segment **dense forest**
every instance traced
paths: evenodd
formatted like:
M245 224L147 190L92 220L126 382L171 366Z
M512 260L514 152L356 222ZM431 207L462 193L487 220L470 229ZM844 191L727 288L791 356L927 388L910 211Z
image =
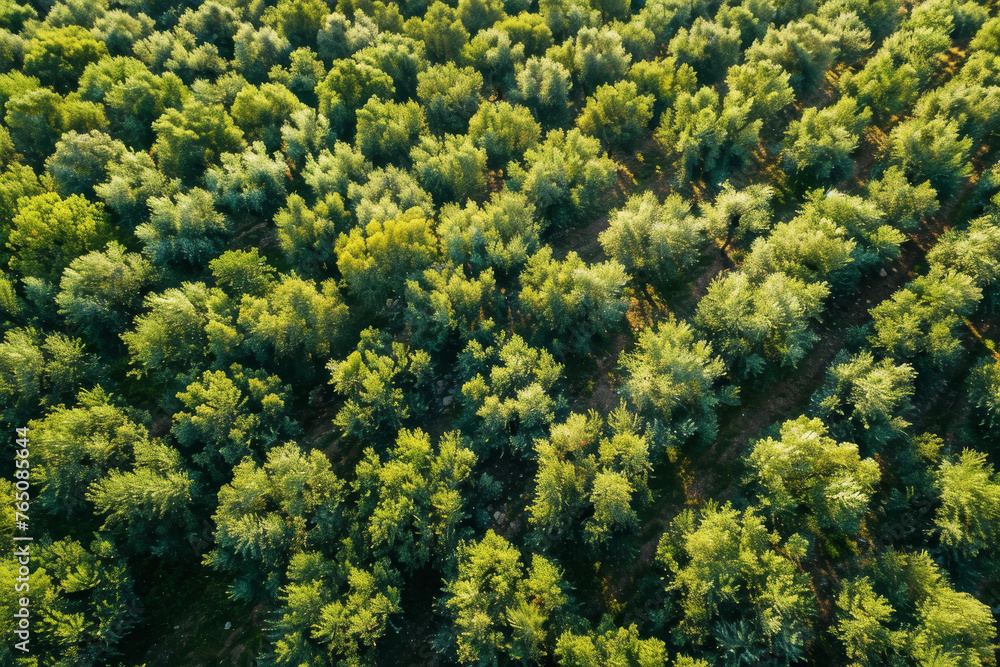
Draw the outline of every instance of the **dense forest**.
M564 667L803 665L995 667L1000 590L1000 350L1000 17L994 0L214 0L0 0L0 420L5 438L0 531L0 664L41 667L89 665L558 665Z

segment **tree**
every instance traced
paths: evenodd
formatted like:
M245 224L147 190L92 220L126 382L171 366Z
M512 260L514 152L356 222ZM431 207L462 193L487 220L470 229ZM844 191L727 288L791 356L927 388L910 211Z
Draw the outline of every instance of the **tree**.
M472 340L460 355L459 369L467 380L462 386L461 391L467 414L478 417L479 443L490 449L511 448L514 452L524 453L531 445L533 438L541 435L546 427L554 418L560 403L555 390L563 369L546 350L530 347L521 337L514 335L508 340L502 332L493 346L486 347Z
M428 125L431 131L439 135L447 133L464 133L468 128L469 121L478 109L482 98L483 76L471 67L458 68L454 63L450 62L444 65L435 65L418 74L417 96L426 109Z
M712 85L722 80L731 66L737 65L740 56L741 38L739 29L734 26L725 27L699 16L689 28L680 28L670 42L668 48L670 54L678 63L690 65L698 75L698 82L703 85Z
M243 23L234 37L234 69L252 84L259 84L266 81L268 72L275 66L284 66L292 49L290 42L278 34L273 28L267 27L256 29L250 24Z
M207 168L204 178L207 188L212 191L216 202L235 214L255 214L270 217L287 195L286 182L290 176L288 166L281 154L276 152L271 157L267 156L265 145L258 141L241 154L225 153L220 157L221 166Z
M380 311L389 297L401 293L406 280L414 273L428 268L437 256L437 244L429 222L420 208L411 208L398 218L383 222L373 221L363 228L353 228L349 233L338 238L336 250L338 268L348 283L351 293L372 311Z
M346 198L351 183L361 184L365 182L372 167L357 149L344 142L336 142L331 149L321 149L317 156L308 155L302 173L302 178L311 190L315 198L319 200L334 193Z
M230 110L233 122L242 132L247 142L262 142L267 150L274 151L281 147L281 134L280 129L284 123L290 120L294 114L302 109L303 105L291 91L283 85L275 83L265 83L259 87L249 86L243 89L237 94Z
M828 281L839 286L850 286L856 282L858 272L853 265L856 243L848 237L846 230L828 219L811 216L798 216L789 222L776 224L768 237L755 239L743 266L745 272L756 279L762 279L771 274L780 272L790 277L809 283Z
M825 283L806 283L778 272L767 276L757 285L744 272L735 272L714 280L698 306L695 321L698 327L710 335L717 345L720 354L737 378L747 379L764 374L771 365L794 366L803 358L819 337L809 329L809 320L819 319L829 288Z
M122 245L113 242L108 244L104 252L95 251L74 259L64 271L60 284L60 291L56 298L59 310L69 323L80 330L90 341L105 344L109 342L108 334L113 336L112 340L125 329L146 291L154 285L158 276L155 268L138 254L128 253Z
M407 306L404 316L412 340L423 349L433 352L438 351L449 342L451 336L454 332L464 345L471 340L486 341L497 325L493 317L502 312L503 298L497 291L493 270L488 268L473 278L466 278L464 271L460 265L456 268L428 268L419 278L407 280L405 295Z
M935 486L941 497L941 504L936 511L934 522L943 544L968 559L985 550L992 554L996 552L997 539L1000 534L1000 482L985 454L966 449L952 461L943 460L937 473Z
M333 421L345 435L361 439L373 438L399 430L413 412L420 414L428 407L422 396L429 384L432 369L429 355L421 350L411 351L401 343L389 341L372 328L363 330L356 350L341 361L332 361L327 365L335 391L347 399Z
M264 10L261 22L273 28L295 48L303 46L315 46L317 35L323 24L323 20L328 13L328 5L321 0L280 0L277 4Z
M303 108L292 114L291 118L281 128L281 135L283 152L296 168L300 169L307 164L310 158L314 160L324 150L328 151L333 145L332 140L334 135L329 120L322 114L310 108Z
M744 54L745 62L751 65L764 61L769 61L780 66L791 75L789 82L798 97L815 89L840 54L836 35L829 33L824 23L815 19L811 20L804 19L769 28L763 39L750 46Z
M971 139L960 135L954 121L937 118L929 121L905 121L896 126L890 134L891 163L899 167L913 180L928 179L937 192L952 194L964 179L970 175L969 152L972 146Z
M406 22L406 33L412 38L423 42L429 58L434 62L441 63L460 61L463 47L468 43L469 34L455 10L439 0L429 6L422 19L413 18Z
M684 64L678 65L674 57L654 60L636 60L628 71L627 79L636 84L638 94L650 95L654 98L653 109L653 121L659 119L664 110L672 107L678 94L682 92L693 93L696 89L696 75L690 65Z
M657 560L668 572L666 590L678 593L681 618L674 632L678 640L714 653L732 656L733 661L774 656L783 661L794 662L802 655L814 611L807 577L783 551L802 551L803 537L796 535L786 540L785 548L779 551L780 537L766 529L764 521L753 508L741 513L728 505L720 507L713 503L696 514L691 509L681 513L658 543Z
M526 572L516 548L490 529L482 540L471 544L463 542L458 546L458 571L446 581L444 606L454 618L459 663L491 662L499 659L503 653L510 652L512 657L533 661L545 655L548 634L545 627L567 602L560 571L545 558L533 554L530 568Z
M487 155L487 165L491 168L507 171L509 162L521 159L526 151L535 147L540 140L541 128L526 107L502 101L497 103L483 102L469 121L468 134L476 146L485 150Z
M245 295L259 297L268 294L275 285L274 275L275 271L259 253L256 247L248 251L240 250L230 250L210 262L209 266L217 286L236 300Z
M350 183L347 188L347 194L359 227L364 227L373 222L382 223L402 217L404 213L413 208L419 209L428 218L433 217L434 209L430 194L424 190L411 172L392 166L373 170L363 185L356 183ZM340 164L347 161L346 156Z
M35 89L9 99L6 104L6 114L4 119L9 130L16 150L24 156L27 163L36 169L40 169L46 160L54 151L61 134L74 130L81 133L104 129L108 124L100 104L82 100L76 93L70 93L65 99L48 89Z
M336 115L333 110L337 104L341 104L349 113L357 111L373 97L383 102L391 100L396 91L392 78L380 69L355 58L345 58L334 61L325 79L317 86L316 91L320 104L319 111L333 119Z
M1000 278L1000 226L995 216L986 216L972 220L966 228L955 228L948 230L928 253L927 258L932 271L939 273L958 272L971 277L977 286L986 290L993 287Z
M363 533L378 558L393 558L411 573L435 560L442 563L452 560L459 536L459 525L465 516L462 493L468 486L477 459L459 432L450 432L443 435L436 446L432 446L430 437L420 429L412 430L402 429L388 453L388 458L384 463L372 448L365 449L364 457L358 465L355 486L359 493L358 512L364 524Z
M517 37L501 27L494 27L481 31L475 35L469 43L463 47L463 62L482 75L483 83L488 97L500 96L509 97L516 92L516 76L518 69L524 65L526 45L518 41ZM532 38L528 35L523 35L527 40Z
M196 520L191 508L193 480L183 463L179 452L159 441L141 441L134 444L135 467L130 471L113 470L106 476L91 485L87 492L87 500L93 504L96 514L105 516L102 528L122 534L130 551L162 557L176 556L180 545L195 532Z
M956 332L962 317L972 313L983 293L968 276L956 272L919 277L870 310L874 325L874 332L869 339L872 345L898 358L913 359L922 354L937 367L944 367L954 360L961 350L961 344Z
M306 453L293 443L271 448L262 466L247 458L233 468L233 481L219 490L219 505L213 517L215 548L204 557L205 565L235 576L229 591L234 598L247 601L259 599L275 601L287 566L292 556L309 548L334 547L340 531L345 491L345 483L336 476L324 454L316 450Z
M645 419L659 447L678 447L696 438L701 444L713 442L717 432L716 409L718 405L736 402L737 391L734 387L722 385L726 370L721 359L712 355L711 344L697 339L689 324L671 319L654 329L645 329L640 333L635 351L621 355L619 365L626 377L620 392L641 418Z
M192 380L197 371L204 368L210 340L208 333L210 323L221 323L222 319L217 311L223 306L225 297L221 290L213 290L200 283L184 283L178 288L170 288L161 293L155 293L146 297L144 304L147 311L134 319L132 329L121 336L129 351L130 374L140 378L151 377L155 382L165 384L180 381L181 388Z
M269 73L269 78L272 83L283 85L295 95L301 103L315 112L318 102L318 96L315 91L316 87L323 81L327 73L325 66L317 57L312 49L304 47L295 50L289 55L290 64L287 68L273 67Z
M540 338L550 342L553 349L584 351L589 350L592 336L612 330L625 314L627 303L621 292L628 279L622 266L613 261L588 266L572 250L563 261L553 260L550 247L545 246L529 259L521 276L520 303L525 313L534 319Z
M667 651L663 641L655 638L640 639L637 627L633 624L626 628L607 630L602 634L594 633L579 635L569 631L563 633L556 644L555 653L560 667L597 667L601 665L637 665L641 667L667 664ZM683 658L679 657L676 666L684 667ZM705 667L700 664L688 667Z
M781 425L780 440L768 438L756 442L748 460L762 490L761 499L763 506L777 517L795 523L803 505L821 529L854 535L861 530L861 518L867 513L870 500L880 476L878 464L872 459L861 459L854 443L840 443L827 436L827 428L819 419L802 416L795 420L786 421Z
M217 163L223 153L241 153L245 147L242 131L234 125L233 120L221 105L192 101L184 104L181 110L169 108L152 124L157 137L153 150L161 170L168 176L181 179L187 183L194 183L206 167Z
M31 645L32 652L54 658L48 662L56 667L66 667L77 664L98 663L117 653L115 646L132 628L138 620L134 610L138 600L133 588L133 580L121 556L111 542L95 534L87 547L72 537L47 543L32 551L32 560L36 568L30 580L30 589L38 606L32 627L37 628L40 641Z
M228 470L247 456L258 461L261 454L282 439L298 435L302 430L286 413L286 403L290 398L290 386L281 384L280 378L260 371L250 371L235 363L227 371L205 371L183 391L176 395L184 409L173 414L171 431L180 445L193 453L191 458L212 480L220 482L228 477Z
M471 36L479 32L489 28L506 16L504 12L504 3L500 0L459 0L457 10L457 16Z
M561 129L550 131L541 145L525 152L525 167L518 166L512 168L508 188L525 192L541 216L558 226L578 224L602 213L613 203L613 189L617 181L617 163L600 152L600 140L584 136L577 128L564 133Z
M93 36L85 28L78 25L71 25L64 27L47 28L36 32L27 48L24 58L24 72L30 76L36 76L42 82L51 86L61 93L69 92L75 86L87 65L108 55L107 46Z
M356 146L366 158L378 165L404 162L421 135L426 131L426 121L424 109L416 102L411 100L402 105L392 102L381 102L374 98L369 100L357 113L357 131Z
M638 142L652 118L653 95L638 95L636 84L628 81L620 81L612 85L603 85L597 88L594 94L588 98L586 105L577 118L576 124L584 134L601 138L608 146L615 149L628 150Z
M0 418L12 427L22 424L46 407L57 405L73 396L83 385L92 383L98 376L97 358L86 352L83 341L58 332L44 336L35 329L9 329L0 345L0 396L3 407Z
M492 268L502 275L514 275L538 249L541 227L535 216L535 208L524 194L503 190L494 194L488 202L481 206L469 200L463 209L456 204L445 205L441 210L438 230L444 254L457 266L468 266L478 274Z
M912 185L900 167L889 167L878 180L872 179L868 184L868 198L884 213L887 220L894 228L905 230L913 230L918 227L922 219L934 213L938 208L937 191L926 181L919 185Z
M1000 424L1000 363L983 358L970 373L968 381L970 403L974 406L980 418L980 425L986 427L991 430Z
M702 216L705 221L709 237L717 239L726 247L733 243L739 247L748 246L754 239L768 231L772 225L772 212L770 204L775 189L766 185L751 185L738 191L728 181L723 184L722 189L713 202L702 204L701 209Z
M93 130L85 135L71 130L57 142L55 153L46 160L47 173L53 178L56 191L64 197L76 194L93 198L95 185L104 181L108 175L109 165L121 161L126 151L124 144L101 132Z
M112 237L112 232L102 205L92 204L79 195L72 195L65 199L52 192L18 200L18 213L14 216L7 246L13 251L9 267L25 276L38 277L55 283L63 271L75 258L88 252L103 247Z
M106 181L94 186L95 193L116 216L120 226L132 230L150 218L149 202L176 194L180 185L179 181L165 179L162 173L158 171L152 158L145 152L134 152L130 150L121 155L118 161L107 163L108 176Z
M445 135L442 139L424 136L409 154L414 164L414 171L419 175L422 185L430 193L437 204L452 202L460 203L470 200L481 201L486 195L486 153L484 149L475 147L468 136Z
M750 150L757 144L761 121L749 119L749 112L753 104L748 101L743 106L721 105L718 93L704 86L694 94L684 93L678 94L672 113L663 112L656 137L673 161L676 182L683 185L695 177L710 178L719 183L733 166L739 166L748 158Z
M139 72L120 81L113 82L103 100L109 119L109 128L116 137L134 149L145 149L152 145L155 139L153 124L168 108L181 110L185 101L190 97L190 92L178 76L168 72L158 76L145 72Z
M564 65L547 57L531 57L517 73L517 99L533 111L537 120L546 121L546 125L555 125L567 115L567 106L572 85L570 72Z
M857 579L844 581L836 602L838 610L838 620L835 633L843 645L847 658L861 665L879 664L878 658L884 659L901 647L903 637L889 628L887 623L893 616L894 610L886 598L878 594L874 589L868 577L861 577Z
M148 445L150 441L147 430L138 420L138 414L113 404L111 395L99 387L90 390L80 390L75 406L70 408L61 405L51 410L43 418L29 423L34 454L38 457L31 476L36 477L40 492L37 497L38 506L49 514L70 519L83 508L88 487L103 478L109 471L125 467L132 461L134 447Z
M273 291L261 297L244 297L240 304L237 326L245 334L244 347L255 355L259 363L269 360L285 364L300 378L310 379L324 362L342 350L347 332L348 309L334 281L328 280L317 285L314 281L301 279L293 274L282 276Z
M841 352L836 356L828 369L825 383L812 398L813 411L830 427L834 435L874 448L895 437L899 437L910 424L903 416L912 410L910 399L914 393L915 370L908 364L896 364L889 358L876 362L870 351L863 351L852 355Z
M786 133L784 158L787 165L794 168L807 183L824 183L840 181L848 175L852 166L850 155L858 146L861 134L870 122L871 114L867 108L857 109L857 101L850 97L842 97L837 103L821 110L811 107L805 110L800 119L792 121Z
M309 274L316 273L320 267L332 266L335 260L334 247L338 235L345 232L350 218L339 194L330 194L312 209L307 207L304 199L294 193L287 198L285 207L280 210L274 219L278 232L278 239L285 256L292 265Z
M622 264L631 276L641 282L650 282L662 287L669 286L683 276L697 261L706 241L704 221L692 215L689 205L678 195L672 194L661 204L653 193L647 192L629 198L624 208L611 212L608 229L602 231L599 238L604 251L613 259Z
M134 234L144 243L144 251L156 265L179 265L197 266L222 253L225 240L231 232L231 225L227 217L215 209L212 195L202 189L194 188L185 193L179 193L171 197L160 197L149 200L150 220L137 226Z

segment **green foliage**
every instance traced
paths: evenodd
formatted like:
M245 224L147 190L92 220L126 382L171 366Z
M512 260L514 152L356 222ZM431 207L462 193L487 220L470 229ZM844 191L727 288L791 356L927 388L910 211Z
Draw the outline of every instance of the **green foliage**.
M425 136L410 152L410 156L423 187L430 193L437 204L452 202L480 201L485 198L486 188L486 151L473 145L471 139L467 136L446 135L440 139Z
M934 521L942 543L969 558L984 550L995 553L997 540L1000 535L1000 481L994 473L992 465L987 463L986 454L966 449L952 461L943 460L936 476L936 487L940 494L941 503L936 512Z
M457 266L468 266L474 271L480 273L492 268L502 275L513 275L538 250L541 227L535 216L535 208L524 194L504 190L494 195L482 208L474 202L467 202L464 209L455 204L442 206L438 230L444 254Z
M39 169L47 158L54 152L57 143L63 133L74 130L81 133L104 129L108 124L101 105L83 100L75 93L70 93L65 99L48 89L35 89L11 98L7 101L5 120L15 147L33 168Z
M121 161L126 151L124 144L101 132L93 130L87 134L79 134L74 131L67 132L57 143L55 153L46 160L47 173L52 177L56 191L64 197L76 194L92 198L94 194L94 186L107 179L109 165Z
M592 633L581 635L568 631L563 633L556 644L555 653L560 667L597 667L601 665L636 665L642 667L667 664L667 651L663 641L655 638L641 639L634 623L627 628L606 631L602 634ZM678 667L684 667L680 657L677 663Z
M144 245L144 251L156 265L179 265L197 266L218 255L223 251L226 238L231 234L231 224L227 218L215 209L212 195L204 190L196 188L184 193L179 193L171 197L160 197L149 200L150 220L137 226L134 233Z
M550 131L542 144L525 152L525 168L518 165L511 169L511 179L507 184L511 189L526 193L541 216L557 226L579 224L606 211L613 202L613 189L617 182L617 163L601 153L599 140L583 135L577 128L564 133L560 130Z
M417 102L411 100L402 105L392 102L381 102L374 98L367 101L357 112L357 133L356 146L367 159L378 165L404 162L411 149L426 130L426 112Z
M155 284L158 274L152 265L138 254L128 253L120 244L111 242L103 252L97 251L75 258L64 272L60 282L60 291L56 298L59 311L72 326L76 327L91 341L101 343L109 340L106 336L112 336L111 341L126 328L146 291Z
M259 297L269 293L275 282L274 277L275 270L259 254L255 247L248 251L238 250L230 250L210 262L209 266L217 286L235 298L247 295Z
M283 37L289 41L292 47L309 46L315 44L317 33L321 29L324 17L328 14L328 5L322 0L279 0L275 5L267 8L263 13L262 20L264 24L274 28Z
M4 407L0 417L4 422L14 425L21 424L44 408L54 406L73 396L82 385L89 384L98 375L95 356L87 353L81 340L59 333L44 335L34 329L11 329L6 332L0 347L0 393Z
M207 371L176 396L185 410L173 414L171 432L181 446L192 452L192 460L212 478L220 482L229 476L219 472L230 469L247 456L254 458L283 438L296 435L300 432L298 425L287 416L286 403L290 397L291 386L281 384L280 378L260 371L248 371L235 363L228 371Z
M232 481L220 490L218 508L213 517L215 548L204 557L205 565L233 574L234 579L229 592L239 600L276 599L282 580L282 573L294 555L309 548L333 547L343 522L341 506L344 502L345 484L333 471L325 455L319 451L304 452L296 445L290 443L270 449L264 464L258 465L248 458L234 467Z
M641 281L664 287L676 282L692 268L705 244L705 222L691 214L690 206L677 194L669 195L661 205L653 193L646 192L629 198L624 208L612 212L609 218L609 228L600 233L600 242L606 254L624 266L631 276Z
M853 254L857 244L847 237L847 231L827 218L806 215L794 218L789 222L776 224L768 237L755 239L743 266L747 274L758 279L780 272L790 277L809 283L828 281L835 284L853 283L856 276Z
M107 46L95 38L83 27L76 25L48 28L36 32L27 48L24 58L24 72L30 76L35 76L43 83L51 86L61 93L67 92L75 86L87 65L108 55Z
M879 466L873 459L861 459L856 444L839 442L827 436L827 430L821 420L802 417L784 422L781 427L780 440L769 438L757 441L748 460L762 489L761 502L766 509L794 525L802 507L808 511L821 529L853 534L859 533L862 517L868 512L868 504L880 477Z
M337 266L349 285L351 293L363 302L368 309L375 311L380 310L391 295L398 292L411 274L427 268L437 256L437 246L436 239L422 211L417 208L411 208L396 219L383 222L372 221L364 228L353 228L348 235L341 235L337 242Z
M322 267L332 266L335 258L334 248L338 235L346 231L349 219L343 200L338 193L328 195L312 209L307 207L304 199L296 194L289 195L284 206L273 219L278 230L278 239L285 256L290 263L310 273L315 273Z
M679 446L696 437L698 442L707 444L714 440L717 432L716 409L718 405L735 402L737 393L733 386L719 386L726 373L721 359L712 355L712 345L697 338L688 324L671 319L654 329L646 329L641 332L634 352L621 355L619 364L626 377L621 389L622 394L649 425L662 446Z
M792 121L786 134L784 158L787 165L793 168L808 183L834 183L848 176L852 165L850 155L858 147L861 134L870 122L871 115L867 108L858 109L856 99L843 96L836 104L820 110L814 107L805 110L800 120Z
M762 519L752 508L742 513L728 505L721 507L711 504L699 513L687 510L674 520L669 531L660 539L656 560L668 571L666 589L678 594L681 617L673 632L678 641L713 652L747 657L771 655L782 661L794 662L799 658L810 633L813 605L807 577L798 571L795 563L777 549L780 537L767 530Z
M898 229L913 230L920 224L921 219L934 213L938 208L937 193L928 180L919 185L912 185L899 167L891 167L882 174L881 179L868 181L868 197L883 213L890 224Z
M739 62L741 41L740 31L734 26L725 27L699 16L689 28L681 28L670 41L668 48L670 54L678 63L690 65L698 75L698 81L703 85L712 85L723 79L727 71Z
M348 197L359 227L364 227L373 222L382 223L400 218L412 208L417 208L427 217L432 217L434 210L430 194L422 189L412 172L391 166L372 171L363 185L352 183L347 188ZM340 164L347 162L346 156Z
M444 65L435 65L418 74L417 97L426 109L428 126L435 134L458 133L466 131L469 121L479 108L484 76L471 67L460 68L450 62Z
M234 56L233 61L235 70L253 84L266 82L268 72L274 67L285 65L287 57L292 49L290 42L271 28L266 26L256 30L251 24L243 23L234 37Z
M936 366L943 367L953 362L962 349L957 330L962 317L973 312L981 297L981 291L968 276L958 273L938 274L917 278L870 311L874 324L874 332L870 339L871 344L898 358L913 359L923 356Z
M566 117L572 83L569 70L562 64L547 57L532 57L527 60L517 75L517 99L533 111L537 120L546 121L547 125L555 124Z
M890 135L891 164L899 167L913 180L927 179L938 192L949 194L954 192L962 181L971 174L969 155L972 144L971 138L961 136L954 122L936 118L929 121L906 121L895 127Z
M108 163L108 177L105 182L94 186L95 193L116 216L120 226L132 229L147 221L150 215L149 203L153 200L175 194L179 187L179 181L165 179L161 172L157 170L153 160L146 152L135 152L129 151L124 153L119 161Z
M254 142L250 148L240 154L224 153L221 157L221 166L207 169L204 176L206 185L213 193L216 203L236 214L255 214L268 216L274 212L287 193L286 182L289 176L288 166L280 153L274 153L270 158L266 153L265 145L261 142Z
M764 185L751 185L738 191L728 181L723 184L721 191L711 204L703 204L701 209L710 237L724 241L726 245L733 242L738 246L745 246L770 229L772 225L771 201L775 194L774 188Z
M41 278L54 282L74 259L90 251L103 247L112 237L112 232L101 204L92 204L79 195L72 195L64 199L57 194L50 192L19 200L17 213L13 219L7 246L11 251L10 268L26 276Z
M356 350L341 361L332 361L327 365L335 391L346 398L344 405L333 420L343 433L361 439L376 438L400 429L413 413L422 414L427 407L424 397L429 386L432 370L429 354L421 350L412 351L401 343L388 341L373 328L363 330Z
M813 411L831 428L836 437L842 437L854 442L876 446L900 435L911 424L903 418L913 409L910 400L913 395L916 373L909 364L896 364L890 359L875 360L871 352L863 351L852 356L841 351L834 359L827 371L826 381L812 398Z
M372 448L366 449L364 457L357 467L357 478L353 485L359 494L358 510L364 526L363 530L377 558L393 558L410 572L424 566L434 557L444 560L453 558L459 535L460 525L465 516L462 492L468 485L477 458L457 431L444 434L436 447L431 444L430 437L420 429L411 431L403 429L383 462Z
M483 102L469 121L468 135L476 145L486 151L488 167L505 169L512 160L519 160L527 150L534 148L540 140L541 129L526 107L501 101L497 103Z
M612 85L601 85L589 99L575 122L584 134L601 138L611 148L625 150L630 149L638 142L652 118L653 95L638 95L636 84L629 81L622 81Z
M461 393L468 414L478 416L479 442L491 449L502 449L510 446L514 451L524 453L530 446L533 438L542 434L546 426L553 420L561 402L554 391L563 369L546 350L531 347L516 334L508 340L502 333L494 346L484 347L476 341L470 342L460 356L459 366L467 380L462 386Z
M413 341L422 348L431 351L437 351L447 344L452 334L456 334L463 345L471 340L487 341L496 326L493 316L501 311L502 299L496 290L496 283L492 269L486 269L474 278L466 278L462 267L437 269L433 268L425 270L418 280L407 280L406 293L407 309L404 316Z
M159 441L150 442L143 440L134 444L135 468L126 472L116 469L90 486L87 492L87 500L93 504L96 514L105 518L101 529L120 533L131 551L165 557L178 555L178 547L195 533L196 519L191 507L193 481L183 463L179 452Z
M111 470L123 468L132 460L134 447L150 445L146 428L137 421L138 415L113 404L111 395L98 387L90 391L84 390L78 392L76 406L69 408L61 405L53 409L43 418L30 423L31 439L37 459L32 474L41 492L36 499L38 506L51 515L62 516L68 519L83 509L87 488L102 479Z
M196 177L208 166L217 164L223 153L240 153L245 147L242 131L234 124L233 120L221 105L192 101L184 104L183 109L168 108L152 125L157 138L152 150L161 170L169 177L178 178L190 184L196 181Z
M966 228L948 230L928 253L927 258L932 270L940 273L957 272L971 277L977 286L985 289L994 285L1000 277L1000 226L995 216L986 216L972 220Z
M534 41L538 40L544 42L544 35L537 37L533 32L540 26L536 23L529 26L519 24L513 33L504 29L490 28L479 32L463 49L463 61L482 75L482 81L488 95L492 93L509 96L516 91L516 80L517 70L524 65L526 45L517 40L519 36ZM520 35L523 30L528 34ZM513 21L520 20L514 17Z
M829 288L825 283L807 283L780 273L770 274L757 284L744 272L734 272L713 281L698 307L695 322L718 346L719 353L737 378L746 379L762 375L776 365L795 366L819 338L809 327L810 320L819 319Z
M456 574L446 581L444 607L455 620L457 658L460 663L477 663L498 661L506 652L513 658L532 662L546 655L552 616L558 613L567 601L560 570L542 556L533 555L527 572L515 547L491 530L481 541L471 544L463 542L458 546L458 566Z
M980 416L980 425L985 426L991 430L1000 425L1000 363L984 359L979 362L971 372L968 380L969 390L969 400Z
M283 123L289 120L303 105L290 90L281 84L265 83L258 88L251 86L244 88L237 94L230 111L234 123L243 132L245 139L249 142L261 141L269 152L279 148L281 143L280 129Z
M259 362L272 359L289 364L300 377L310 378L321 364L342 349L347 335L348 310L334 281L327 280L318 285L310 280L303 280L293 274L281 276L279 282L271 292L257 297L244 297L240 304L237 322L239 329L245 332L244 347L253 353ZM238 338L231 333L226 336Z
M622 266L613 261L587 266L575 252L570 252L563 261L554 260L550 248L546 246L529 258L521 275L521 291L519 298L524 313L532 317L537 327L539 338L545 340L555 350L571 349L584 352L589 349L592 337L613 329L623 317L628 305L621 291L628 279Z

